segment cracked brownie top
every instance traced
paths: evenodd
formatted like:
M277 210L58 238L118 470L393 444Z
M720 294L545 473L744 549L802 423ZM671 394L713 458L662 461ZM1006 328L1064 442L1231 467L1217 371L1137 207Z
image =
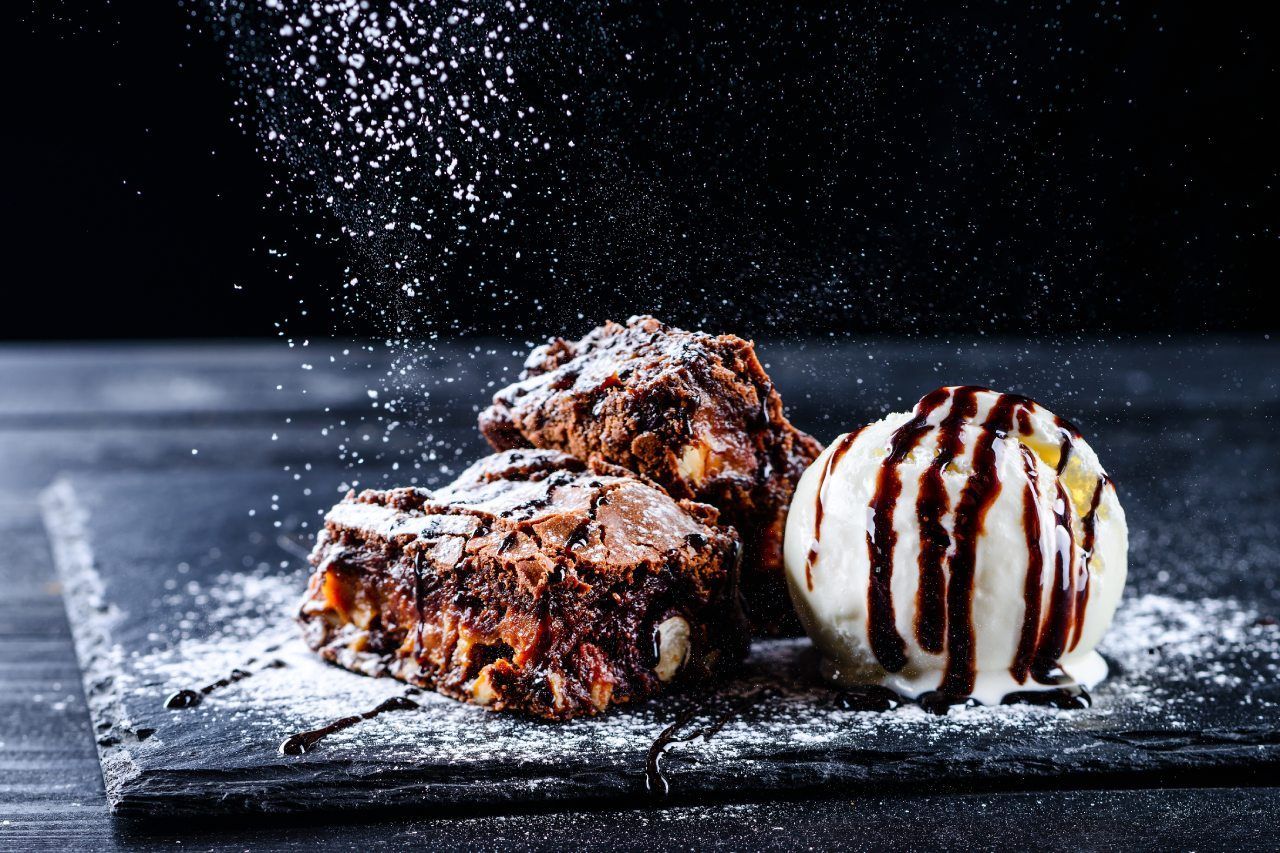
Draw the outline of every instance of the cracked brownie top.
M781 399L755 354L752 343L735 336L683 331L646 316L631 318L626 325L608 323L575 342L557 338L531 352L520 381L501 390L480 417L480 428L495 449L534 447L566 451L596 467L617 466L658 484L674 497L705 502L720 509L720 523L737 527L746 547L743 580L752 619L758 629L772 634L797 628L782 580L781 543L786 511L796 480L822 448L815 440L794 428L785 416Z
M674 499L634 478L593 472L578 459L556 451L519 450L488 456L466 469L455 481L442 489L401 488L384 491L367 490L335 506L326 517L329 530L355 531L405 547L414 542L460 535L459 552L482 552L488 548L519 566L531 585L536 586L566 560L598 579L629 581L637 567L662 564L673 557L734 548L733 532L716 527L717 510L709 505ZM694 559L681 569L691 580L698 580L700 561Z
M316 567L301 614L307 641L329 660L368 674L387 674L477 704L561 720L652 694L674 678L708 678L742 657L747 645L737 588L739 546L733 530L715 527L716 509L673 497L636 479L595 472L575 458L553 451L515 450L482 459L441 490L403 488L350 495L330 511L311 560Z

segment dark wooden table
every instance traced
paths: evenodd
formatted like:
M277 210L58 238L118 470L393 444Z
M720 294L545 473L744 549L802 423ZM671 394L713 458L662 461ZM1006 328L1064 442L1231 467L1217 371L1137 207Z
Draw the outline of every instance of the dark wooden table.
M383 388L389 361L382 349L327 343L291 348L282 343L179 345L28 346L0 348L0 671L0 849L106 849L181 845L195 848L461 846L484 849L520 847L1008 847L1273 849L1280 794L1273 779L1203 778L1110 780L1105 789L914 792L850 799L833 790L828 798L674 804L661 809L625 805L579 811L535 809L474 811L336 822L319 818L170 825L115 820L108 811L68 627L36 499L58 472L253 470L278 472L281 490L297 488L294 474L309 463L370 484L388 476L399 451L412 452L428 430L446 458L478 454L481 446L470 425L487 381L501 381L522 343L478 341L442 349L394 380L431 393L415 428L406 423L383 442L367 388ZM1280 613L1280 436L1280 354L1270 339L1079 343L1070 346L965 340L927 343L863 341L766 347L764 355L798 422L823 437L891 408L901 410L938 383L978 382L1031 394L1084 426L1112 471L1120 470L1139 554L1166 553L1182 568L1170 572L1146 558L1132 571L1144 588L1184 596L1206 593L1240 595ZM350 432L366 463L345 473L336 446L342 432Z

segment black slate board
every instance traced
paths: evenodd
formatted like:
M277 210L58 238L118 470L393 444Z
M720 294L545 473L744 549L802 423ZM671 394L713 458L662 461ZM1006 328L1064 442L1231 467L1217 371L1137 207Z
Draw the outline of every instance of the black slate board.
M778 694L747 710L710 741L678 746L667 759L673 798L882 791L888 787L1000 788L1037 784L1059 786L1134 781L1269 779L1280 762L1280 629L1240 600L1212 599L1189 606L1165 595L1131 596L1105 649L1121 672L1097 692L1095 708L1078 713L1031 708L959 710L940 720L913 708L882 714L840 710L831 691L813 681L806 640L759 644L742 676L716 696L675 695L600 718L556 726L496 715L428 694L416 698L422 710L397 712L351 728L303 757L280 756L276 747L288 735L370 707L403 691L394 681L364 678L317 662L296 640L288 616L304 578L299 544L247 509L261 504L276 480L256 473L85 476L62 481L46 494L46 515L82 666L109 799L119 812L153 814L315 810L624 798L643 794L645 755L654 736L693 702L717 704L768 685ZM161 702L171 690L207 683L280 641L276 655L288 664L215 692L195 710L166 710ZM295 519L315 510L298 506Z

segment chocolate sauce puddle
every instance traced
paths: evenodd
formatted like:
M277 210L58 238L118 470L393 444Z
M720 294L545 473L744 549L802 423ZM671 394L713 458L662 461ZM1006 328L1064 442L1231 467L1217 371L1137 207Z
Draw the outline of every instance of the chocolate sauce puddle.
M1092 706L1092 697L1084 687L1077 685L1070 685L1044 690L1017 691L1006 694L1002 701L1003 705L1016 704L1026 704L1051 707L1063 710L1083 710Z
M915 704L928 713L945 717L953 707L979 707L983 704L972 697L948 694L940 690L928 691L913 699L886 687L874 685L865 685L841 689L834 698L834 703L843 710L878 712L889 712L901 706ZM1043 689L1011 691L1002 697L1000 705L1022 704L1056 708L1063 710L1083 710L1092 706L1092 697L1084 687L1072 681L1064 674L1057 674L1056 678L1060 686Z
M661 768L661 761L672 744L690 742L700 737L707 742L737 716L749 708L774 695L776 691L772 688L761 688L733 702L712 717L708 723L689 730L686 728L696 719L710 711L709 703L696 706L683 713L660 733L650 746L646 759L645 780L646 791L657 797L664 797L670 792L669 780Z
M860 685L842 689L836 693L833 702L842 710L877 712L885 712L893 710L911 701L890 688L874 685Z
M250 658L242 666L233 668L227 675L215 681L196 689L180 689L167 696L164 702L164 707L171 710L187 709L199 706L207 695L217 690L231 685L268 670L283 668L288 665L282 660L272 659L258 669L252 670L247 668L257 662L257 658ZM268 654L279 649L278 645L265 650Z
M281 743L278 754L294 756L302 755L313 749L325 737L351 727L361 722L372 719L386 712L402 710L419 710L421 706L409 699L407 694L389 698L368 711L340 718L324 726L292 735Z

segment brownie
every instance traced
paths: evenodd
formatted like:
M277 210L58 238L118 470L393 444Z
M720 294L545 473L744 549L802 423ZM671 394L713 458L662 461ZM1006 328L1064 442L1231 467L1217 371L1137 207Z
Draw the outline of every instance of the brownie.
M450 485L438 490L403 488L350 494L330 511L310 560L315 568L299 615L307 642L329 661L369 675L387 675L475 704L557 720L592 714L655 694L674 682L709 678L734 665L746 652L748 637L737 588L740 548L734 531L717 525L715 508L676 498L635 478L598 473L579 460L555 451L528 450L498 453L476 463Z
M821 451L821 444L788 423L780 397L757 358L752 343L735 336L682 331L643 315L623 324L607 323L575 342L556 337L530 354L520 381L501 390L480 417L480 428L494 449L533 447L565 451L595 466L617 465L661 486L673 497L709 503L719 509L722 523L736 528L744 541L743 586L748 614L758 634L795 634L800 630L786 591L782 561L782 544L786 512L797 479Z

